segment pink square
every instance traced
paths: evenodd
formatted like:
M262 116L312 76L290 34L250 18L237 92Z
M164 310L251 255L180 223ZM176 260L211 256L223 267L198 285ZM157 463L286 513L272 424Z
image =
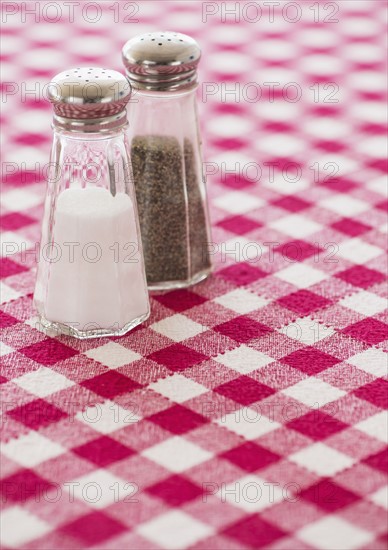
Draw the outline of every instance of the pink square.
M0 484L3 504L6 503L24 503L28 500L33 498L37 503L50 489L55 488L54 484L37 475L32 470L24 469L8 477L2 479Z
M342 218L342 219L332 224L331 227L338 231L350 236L355 237L365 233L365 232L370 231L372 227L356 220L351 218Z
M71 449L72 452L85 459L95 464L100 467L104 467L113 463L114 462L122 460L134 454L133 450L109 437L104 436L90 441L83 445Z
M206 418L187 408L180 405L175 405L171 407L155 414L147 418L147 420L152 422L169 431L175 434L180 435L196 428L208 422Z
M365 289L375 284L383 282L386 278L383 273L380 272L373 269L368 268L361 265L357 265L336 274L336 278L337 277L350 284Z
M0 311L0 328L6 328L14 325L19 322L16 318L3 312L4 311Z
M292 293L278 299L277 302L283 306L301 315L309 315L309 314L327 306L333 302L321 296L307 290L299 290L299 291Z
M241 376L238 378L230 381L220 386L217 387L212 390L243 405L248 405L263 399L275 393L275 390L247 376Z
M340 362L340 360L313 347L309 347L300 349L293 352L287 356L282 358L280 361L285 363L309 375L315 375L320 372L331 367Z
M367 318L345 328L342 332L354 338L362 341L370 345L374 345L380 343L388 338L388 325L377 320L373 318Z
M360 387L353 392L359 398L367 401L378 407L384 409L388 409L388 382L381 378L382 379L377 379L370 383L366 385Z
M79 352L55 339L48 338L19 350L22 354L39 363L45 365L51 365L77 355Z
M0 217L0 228L4 231L14 231L22 227L26 226L36 222L37 221L29 216L23 214L18 212L13 212Z
M278 253L282 255L283 258L291 262L300 262L321 251L320 248L307 242L300 240L293 240L295 241L290 241L281 245L274 250Z
M237 263L239 264L234 264L218 272L218 275L224 278L237 285L247 285L262 278L267 276L268 274L259 268L251 266L249 263Z
M182 344L174 344L172 345L150 354L147 358L165 366L174 371L181 371L208 359L208 356L202 354Z
M352 504L360 498L359 496L335 483L328 479L323 479L311 486L307 489L301 492L299 495L303 499L313 503L328 512L332 513L348 505Z
M116 371L109 371L90 379L84 380L81 385L97 394L107 398L112 398L118 395L131 392L142 387L140 384Z
M345 177L339 177L337 178L331 178L326 181L322 181L321 185L333 191L337 191L343 193L345 193L357 187L355 183L351 180Z
M8 412L8 416L30 428L35 430L56 422L67 416L65 412L46 401L42 399L36 399L22 406L15 408Z
M388 449L384 447L384 449L377 453L369 456L362 461L369 466L381 471L385 474L388 470Z
M217 225L228 231L239 235L243 235L256 229L263 225L258 222L256 222L244 216L233 216L220 221Z
M191 308L199 305L207 301L206 299L199 295L194 292L187 290L176 290L163 294L154 294L153 297L155 299L166 307L171 309L176 312L181 312Z
M149 494L162 500L170 506L174 506L179 507L186 503L199 497L203 494L203 489L184 477L179 475L174 475L166 479L147 488L146 490Z
M273 331L273 329L246 316L241 316L221 324L214 326L212 329L241 343L246 343L256 338L259 338Z
M0 261L0 278L4 278L19 274L27 271L27 267L21 265L16 262L13 261L8 258L1 258Z
M253 472L266 467L280 460L280 456L257 444L252 442L246 442L239 446L231 449L221 454L220 457L229 461L233 464L246 471Z
M121 523L101 512L94 512L80 517L74 521L63 526L60 529L64 534L72 537L77 541L75 547L79 547L80 544L86 548L103 542L110 538L118 535L128 528Z
M289 195L276 200L272 203L273 205L284 209L293 212L298 212L312 206L312 204L300 198Z
M338 420L332 416L318 410L314 410L301 417L295 419L288 423L287 427L295 430L317 441L322 440L334 434L347 428L348 425Z
M256 514L254 514L243 518L243 519L231 525L224 530L223 534L236 540L245 547L250 548L257 548L268 547L281 537L285 536L286 533L274 525L262 519Z
M383 211L383 212L387 212L388 210L388 202L385 198L384 200L379 202L374 205L374 208L376 208Z

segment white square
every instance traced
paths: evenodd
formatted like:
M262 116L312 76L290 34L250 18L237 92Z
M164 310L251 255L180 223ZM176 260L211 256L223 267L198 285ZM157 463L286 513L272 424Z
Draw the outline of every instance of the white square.
M285 326L277 330L281 333L306 345L313 345L325 338L335 333L335 330L317 322L309 317L296 319L298 320Z
M97 469L83 476L68 482L68 490L74 491L74 497L82 501L87 505L95 509L103 509L113 504L119 500L122 501L127 497L131 497L136 498L137 489L136 482L129 482L114 475L110 471L103 469ZM111 487L115 485L116 489Z
M180 342L184 340L195 336L207 330L209 328L193 321L184 315L176 314L151 325L151 328L155 331L167 337L176 342Z
M284 234L289 235L295 238L303 238L322 229L322 225L319 224L305 217L298 214L291 214L283 217L270 223L268 226L279 231Z
M222 502L242 509L248 513L255 513L263 510L283 500L283 493L281 488L275 484L267 481L257 476L251 474L226 485L222 484L218 495Z
M386 234L388 233L388 223L384 223L377 228L381 233Z
M302 191L310 186L308 179L304 177L300 177L300 178L293 181L291 179L285 180L282 172L275 169L273 171L273 178L270 171L272 166L267 167L268 172L263 174L267 177L265 177L263 182L263 186L271 190L286 196L291 196ZM281 102L277 102L277 105L274 102L274 106L280 106ZM271 105L267 103L267 106Z
M12 288L5 284L1 282L0 283L0 294L1 304L6 303L12 300L19 298L22 294L16 291Z
M27 191L25 186L22 187L24 188L12 190L2 194L2 201L3 205L7 210L20 212L27 209L32 208L41 204L43 200L43 196L39 193Z
M365 264L379 255L383 254L383 250L380 248L367 243L359 238L355 238L339 243L337 253L339 256L357 264Z
M216 421L219 426L224 427L248 440L253 440L274 430L281 426L280 424L261 414L260 408L259 411L253 407L244 407L228 414L220 418Z
M253 349L245 345L240 345L239 347L221 354L214 358L214 360L242 374L248 374L255 370L263 367L274 361L274 359L259 351Z
M280 279L293 285L299 288L307 288L320 282L326 279L327 275L323 272L317 269L311 267L305 264L300 263L296 263L282 270L275 273L274 275Z
M149 386L149 388L177 403L181 403L198 396L209 391L207 388L188 378L178 373L157 381Z
M368 435L375 438L380 440L388 444L388 411L382 411L362 421L353 427L362 431Z
M322 443L318 442L303 449L289 456L289 459L301 466L321 476L332 476L354 464L355 460L344 454L334 449L329 447Z
M13 380L13 382L28 392L40 397L45 397L54 393L70 387L74 385L73 381L60 374L55 371L45 367L40 367L38 370L31 372Z
M336 400L345 395L347 393L329 384L318 378L310 376L312 377L304 379L292 386L282 390L282 393L299 401L310 407L320 408L328 403Z
M351 524L344 520L334 516L326 516L326 517L304 527L295 534L298 538L315 548L322 550L351 550L362 547L374 538L374 534L370 533Z
M141 358L141 355L115 342L110 342L100 347L88 350L85 355L92 359L101 363L106 367L114 369L121 367Z
M125 409L114 402L109 400L107 400L102 403L97 403L76 414L76 418L98 432L104 434L108 434L134 423L138 422L142 418L137 413L136 408L132 409Z
M138 533L158 546L167 550L181 550L184 548L189 548L202 539L206 538L213 534L213 529L209 526L199 521L179 510L174 510L168 512L140 525L137 529Z
M19 548L23 545L48 533L52 528L45 522L36 516L24 509L18 506L15 506L2 511L0 518L0 523L1 527L0 532L0 537L1 543L4 547Z
M383 507L383 508L388 509L388 485L385 485L378 490L376 491L372 494L368 496L369 499L377 505Z
M224 193L215 199L213 203L216 207L231 213L234 214L242 214L253 210L263 205L264 201L255 196L244 192L238 191L232 191L234 192Z
M377 193L379 193L385 197L387 196L387 180L385 175L382 176L377 178L367 183L366 186L373 191Z
M335 212L343 216L350 217L358 214L370 208L370 206L367 202L356 199L352 197L348 194L336 194L325 199L319 203L320 206L327 209Z
M2 444L1 449L2 453L10 459L28 468L33 467L45 461L56 457L62 454L65 450L62 446L34 431L30 431L27 435L23 435L18 438L13 439L6 443Z
M364 371L378 377L388 376L388 356L385 352L380 349L372 348L368 348L368 349L349 358L346 362L351 364Z
M14 232L8 231L4 232L0 235L0 239L1 255L4 257L14 253L15 252L27 251L33 247L33 243L24 237ZM21 263L21 261L18 262Z
M214 299L215 302L240 314L246 314L266 306L270 301L262 297L257 296L246 290L242 289L237 289Z
M213 455L209 452L194 444L178 436L174 436L161 443L144 450L141 454L147 458L153 461L171 471L177 473L182 472L205 461L210 459Z
M339 304L342 306L367 316L372 316L386 310L388 303L386 299L376 295L376 294L369 292L363 290L352 295L346 297L339 301Z
M14 352L15 350L2 342L0 342L0 355L1 357L9 354Z

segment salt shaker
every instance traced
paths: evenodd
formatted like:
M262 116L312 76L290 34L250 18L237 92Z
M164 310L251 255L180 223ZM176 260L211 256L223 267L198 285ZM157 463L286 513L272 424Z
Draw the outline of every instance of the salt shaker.
M129 132L134 181L138 204L148 286L151 289L169 289L189 286L205 278L212 271L209 254L210 230L205 185L202 175L201 142L197 116L196 92L197 86L197 67L201 54L200 48L194 39L183 34L170 32L156 32L141 35L129 40L123 48L122 53L128 79L135 92L128 108Z
M125 132L127 124L126 106L130 97L131 89L127 79L116 71L97 68L76 68L58 74L49 84L48 96L54 107L53 139L42 229L42 234L34 301L42 325L58 332L82 338L124 334L149 316L149 304L136 202Z

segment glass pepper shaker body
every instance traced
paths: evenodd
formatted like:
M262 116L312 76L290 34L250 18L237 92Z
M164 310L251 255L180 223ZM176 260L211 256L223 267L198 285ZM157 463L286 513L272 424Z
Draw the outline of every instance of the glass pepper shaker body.
M127 124L126 105L130 96L130 85L120 73L103 69L79 69L62 72L54 78L49 87L49 97L54 106L53 140L43 222L40 254L34 300L42 325L57 332L83 338L124 334L149 316L149 305L136 203L125 132Z
M134 91L133 98L128 107L129 134L134 181L138 204L148 286L151 289L169 289L189 286L205 278L212 271L209 253L210 229L205 186L202 174L201 139L198 123L196 97L197 81L196 70L200 57L200 49L193 39L183 34L163 32L141 35L131 40L123 47L123 58L129 80Z

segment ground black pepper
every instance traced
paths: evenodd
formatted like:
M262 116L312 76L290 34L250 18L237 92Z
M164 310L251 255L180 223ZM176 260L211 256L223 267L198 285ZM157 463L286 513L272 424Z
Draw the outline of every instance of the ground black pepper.
M149 135L133 137L131 148L131 156L141 230L147 280L149 285L177 281L188 281L198 273L210 268L210 261L207 250L207 236L205 206L199 187L193 146L189 140L185 139L183 151L176 137Z
M189 234L191 257L191 276L210 268L211 264L209 255L206 213L206 198L202 196L196 166L193 144L186 138L184 141L184 161L188 200L189 220Z

